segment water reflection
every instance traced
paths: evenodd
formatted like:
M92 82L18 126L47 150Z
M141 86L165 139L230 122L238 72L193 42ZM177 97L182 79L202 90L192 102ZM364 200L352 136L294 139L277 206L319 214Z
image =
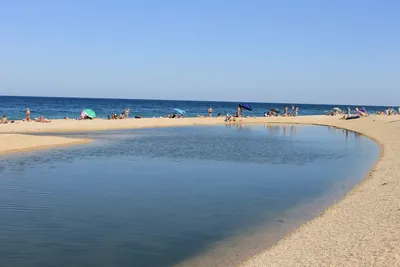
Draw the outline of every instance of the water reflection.
M312 132L305 132L306 139L297 139L293 143L293 138L297 136L298 126L283 125L285 126L267 126L267 136L261 127L237 126L227 127L228 131L220 131L221 127L207 128L207 132L195 131L190 128L181 128L181 130L161 129L155 129L153 134L148 134L149 130L142 130L132 131L133 135L124 134L122 138L115 138L113 134L101 136L102 146L88 146L84 149L67 150L63 149L54 151L51 155L38 152L31 158L19 157L14 159L18 166L25 167L35 164L43 164L53 160L61 160L69 162L77 158L95 157L99 156L106 157L116 157L131 156L151 158L171 158L175 161L181 161L185 159L236 162L243 162L263 164L271 163L276 164L280 163L284 160L285 164L301 165L319 160L332 160L344 157L347 152L345 148L332 150L332 142L323 142L326 138L323 132L323 128L317 128ZM8 165L8 161L4 160L0 162L0 169ZM318 150L314 145L319 139ZM238 131L229 131L234 128ZM94 134L96 139L99 134Z
M342 135L324 127L267 125L239 126L229 126L167 128L90 133L83 135L98 141L87 145L44 151L34 151L26 154L2 156L0 164L0 266L25 266L29 267L54 266L132 266L139 267L170 266L194 255L208 250L217 242L248 231L252 227L264 227L281 218L281 214L300 205L316 199L322 203L327 195L343 190L343 185L362 177L358 177L378 152L375 144L362 136L356 138L350 132L347 145Z
M280 134L281 130L282 131L282 135L286 137L288 136L293 137L297 135L297 132L299 127L295 125L279 125L265 124L264 127L267 131L268 132L272 134Z
M239 123L226 123L225 126L227 128L235 128L239 130L243 129L243 123L241 122L237 122ZM247 127L246 129L251 129Z
M342 133L345 137L347 141L348 141L350 137L358 138L362 138L364 137L360 134L356 132L351 131L344 129L331 126L327 126L326 128L327 128L329 132L340 133Z

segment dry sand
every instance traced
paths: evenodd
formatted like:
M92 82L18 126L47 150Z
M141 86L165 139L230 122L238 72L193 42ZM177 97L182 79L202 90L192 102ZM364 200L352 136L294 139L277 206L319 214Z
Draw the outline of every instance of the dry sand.
M370 173L366 180L348 194L343 200L326 210L322 215L302 226L281 240L275 245L244 263L243 267L262 266L400 266L400 120L399 116L386 117L382 116L375 116L348 121L340 120L336 117L316 116L307 116L292 118L243 118L243 123L292 123L334 126L347 129L361 133L375 140L381 147L381 157ZM0 151L26 150L46 146L62 145L85 141L54 137L15 135L7 135L3 133L56 132L101 130L198 125L223 124L223 118L186 118L184 119L136 119L109 121L105 120L79 121L58 120L45 124L32 122L0 125Z
M0 154L6 153L26 151L29 150L47 148L58 146L77 144L85 143L91 140L77 139L60 137L48 136L37 136L17 134L0 134Z
M155 118L146 118L142 119L107 120L103 119L87 120L54 120L50 123L26 122L18 121L17 123L9 124L0 124L0 133L21 133L44 132L82 132L102 130L128 129L137 128L166 127L196 125L217 124L223 123L224 118L185 118L177 119Z

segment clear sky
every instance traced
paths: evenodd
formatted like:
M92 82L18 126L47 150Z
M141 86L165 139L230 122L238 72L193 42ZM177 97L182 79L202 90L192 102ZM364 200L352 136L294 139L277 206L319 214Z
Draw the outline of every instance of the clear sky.
M64 96L166 99L219 100L234 100L271 102L400 105L400 1L371 0L317 1L288 1L182 0L138 1L64 0L32 1L6 0L0 2L0 95Z

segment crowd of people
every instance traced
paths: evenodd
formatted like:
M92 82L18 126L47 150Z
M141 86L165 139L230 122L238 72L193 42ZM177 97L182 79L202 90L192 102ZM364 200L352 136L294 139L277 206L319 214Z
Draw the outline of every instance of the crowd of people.
M331 116L335 116L340 115L344 119L351 119L369 116L371 114L367 112L367 111L365 107L355 107L353 113L350 107L349 108L348 106L347 111L342 110L339 108L335 108L327 112L326 115ZM377 115L385 115L387 116L400 115L400 106L397 110L397 112L395 108L388 108L385 110L379 110L374 113Z
M243 117L243 109L240 105L237 107L237 111L233 116L229 114L226 115L225 122L235 122L236 120L236 118L240 118ZM213 115L209 116L212 117L212 116Z
M163 117L166 118L182 118L185 116L182 114L174 113L171 113L167 114Z
M283 116L298 116L299 108L300 107L292 105L291 113L286 105L282 114L280 114L280 111L276 109L271 109L271 111L264 113L264 117ZM124 112L118 114L116 113L107 115L107 120L113 120L126 119L130 117L130 108L125 108ZM240 118L244 116L243 113L243 107L238 104L237 111L233 115L227 114L224 121L231 122L235 122L236 118ZM28 107L25 112L26 118L21 121L31 122L32 121L46 123L51 122L51 121L42 116L33 120L31 118L31 112ZM183 118L185 114L174 112L176 113L170 113L165 115L164 118ZM208 118L206 117L212 118L214 110L211 106L207 111L208 115L204 116L198 114L197 117L202 118ZM3 116L0 123L3 124L9 123L5 114ZM93 119L92 117L84 116L86 117L80 117L73 120L78 120ZM223 117L222 113L218 113L216 117ZM64 117L65 120L69 120L71 118ZM134 118L140 118L142 117L136 116ZM12 120L11 123L15 123Z
M329 111L324 114L330 116L335 116L340 115L344 119L351 119L369 116L369 114L364 107L360 108L356 107L353 112L348 106L347 110L342 110L336 107ZM286 117L294 117L299 115L300 106L291 105L291 109L287 106L283 107L282 113L280 109L270 108L262 115L265 117L275 117L279 116ZM31 121L43 123L47 123L52 122L43 116L33 119L31 117L31 111L28 107L25 111L25 118L21 121L27 122L31 122ZM244 117L243 111L243 107L239 104L236 111L232 116L228 113L225 117L225 122L235 122L237 118ZM130 118L130 108L126 108L123 112L119 114L115 113L116 114L107 115L107 120L114 120L125 119ZM374 113L377 115L385 115L387 116L400 115L400 107L396 108L388 108L384 110L379 110ZM166 114L163 118L183 118L186 113L173 112L175 113ZM197 117L202 118L213 118L214 109L210 106L207 110L207 115L197 115ZM9 121L4 113L0 121L0 124L15 123L14 120ZM216 117L222 117L223 115L219 112ZM78 118L76 120L86 119L84 118ZM139 116L135 116L135 118L142 118ZM69 119L67 116L63 119ZM179 109L174 109L179 111Z
M126 119L129 118L130 113L130 109L129 108L125 108L124 112L123 112L120 114L119 115L116 113L109 115L107 115L107 119L110 120Z
M282 114L281 113L279 109L270 109L270 111L268 112L264 112L264 117L276 117L280 115L281 114L282 117L295 117L299 115L299 111L300 109L298 106L292 105L290 113L288 106L285 106Z
M346 111L340 109L336 107L324 114L330 116L334 116L341 115L343 119L353 119L368 116L370 115L364 107L360 108L356 107L353 113L349 106ZM286 117L295 117L299 115L300 108L298 106L292 105L290 111L288 106L284 107L282 113L280 109L270 108L268 112L264 112L264 117L275 117L279 116ZM28 107L25 112L25 117L22 121L28 122L35 121L33 122L47 123L52 122L43 116L33 119L31 117L31 112ZM240 118L244 116L243 111L243 107L239 105L236 112L232 115L228 113L225 117L225 122L235 122L237 118ZM130 108L125 108L124 112L119 114L115 113L116 114L107 115L107 119L110 120L126 119L130 117ZM397 110L394 108L387 108L386 110L382 110L376 111L375 115L385 115L389 116L396 115L400 115L400 106ZM170 113L164 116L164 118L183 118L185 114L174 112L176 113ZM212 118L214 110L210 106L207 111L207 115L203 116L198 114L197 117L202 118ZM5 115L3 115L0 121L0 124L15 123L14 120L9 121ZM222 117L223 115L219 112L216 117ZM134 118L140 118L142 117L136 116ZM83 119L84 118L79 118L75 120ZM65 117L64 119L70 119Z
M400 115L400 107L398 107L397 113L396 110L393 108L388 108L385 110L380 110L375 113L378 115L385 115L389 116L396 115Z

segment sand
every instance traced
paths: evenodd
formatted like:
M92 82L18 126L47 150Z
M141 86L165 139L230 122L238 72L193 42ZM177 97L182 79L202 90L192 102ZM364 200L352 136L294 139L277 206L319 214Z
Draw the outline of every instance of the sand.
M37 149L49 148L51 147L69 145L85 143L90 142L90 140L80 139L68 138L49 136L37 136L17 134L0 134L0 154L15 152L19 152Z
M352 191L346 195L344 199L329 208L318 217L305 224L282 239L275 245L245 262L242 266L246 267L261 266L400 266L400 116L375 116L347 121L341 120L337 117L317 116L306 116L293 118L249 118L243 119L243 123L292 123L334 126L358 132L375 140L381 147L381 153L380 158L364 181ZM0 126L0 151L10 151L32 149L45 146L64 145L74 140L64 138L43 136L7 135L3 133L52 132L84 131L157 127L223 124L223 118L186 118L184 119L135 119L111 121L104 120L78 121L57 120L47 124L35 123L19 123Z
M107 120L102 119L88 120L54 120L50 123L26 122L19 122L11 124L0 124L0 133L21 133L44 132L82 132L104 130L126 129L139 128L162 127L184 126L195 125L218 124L223 123L224 118L185 118L177 119L155 118L146 118L142 119Z

